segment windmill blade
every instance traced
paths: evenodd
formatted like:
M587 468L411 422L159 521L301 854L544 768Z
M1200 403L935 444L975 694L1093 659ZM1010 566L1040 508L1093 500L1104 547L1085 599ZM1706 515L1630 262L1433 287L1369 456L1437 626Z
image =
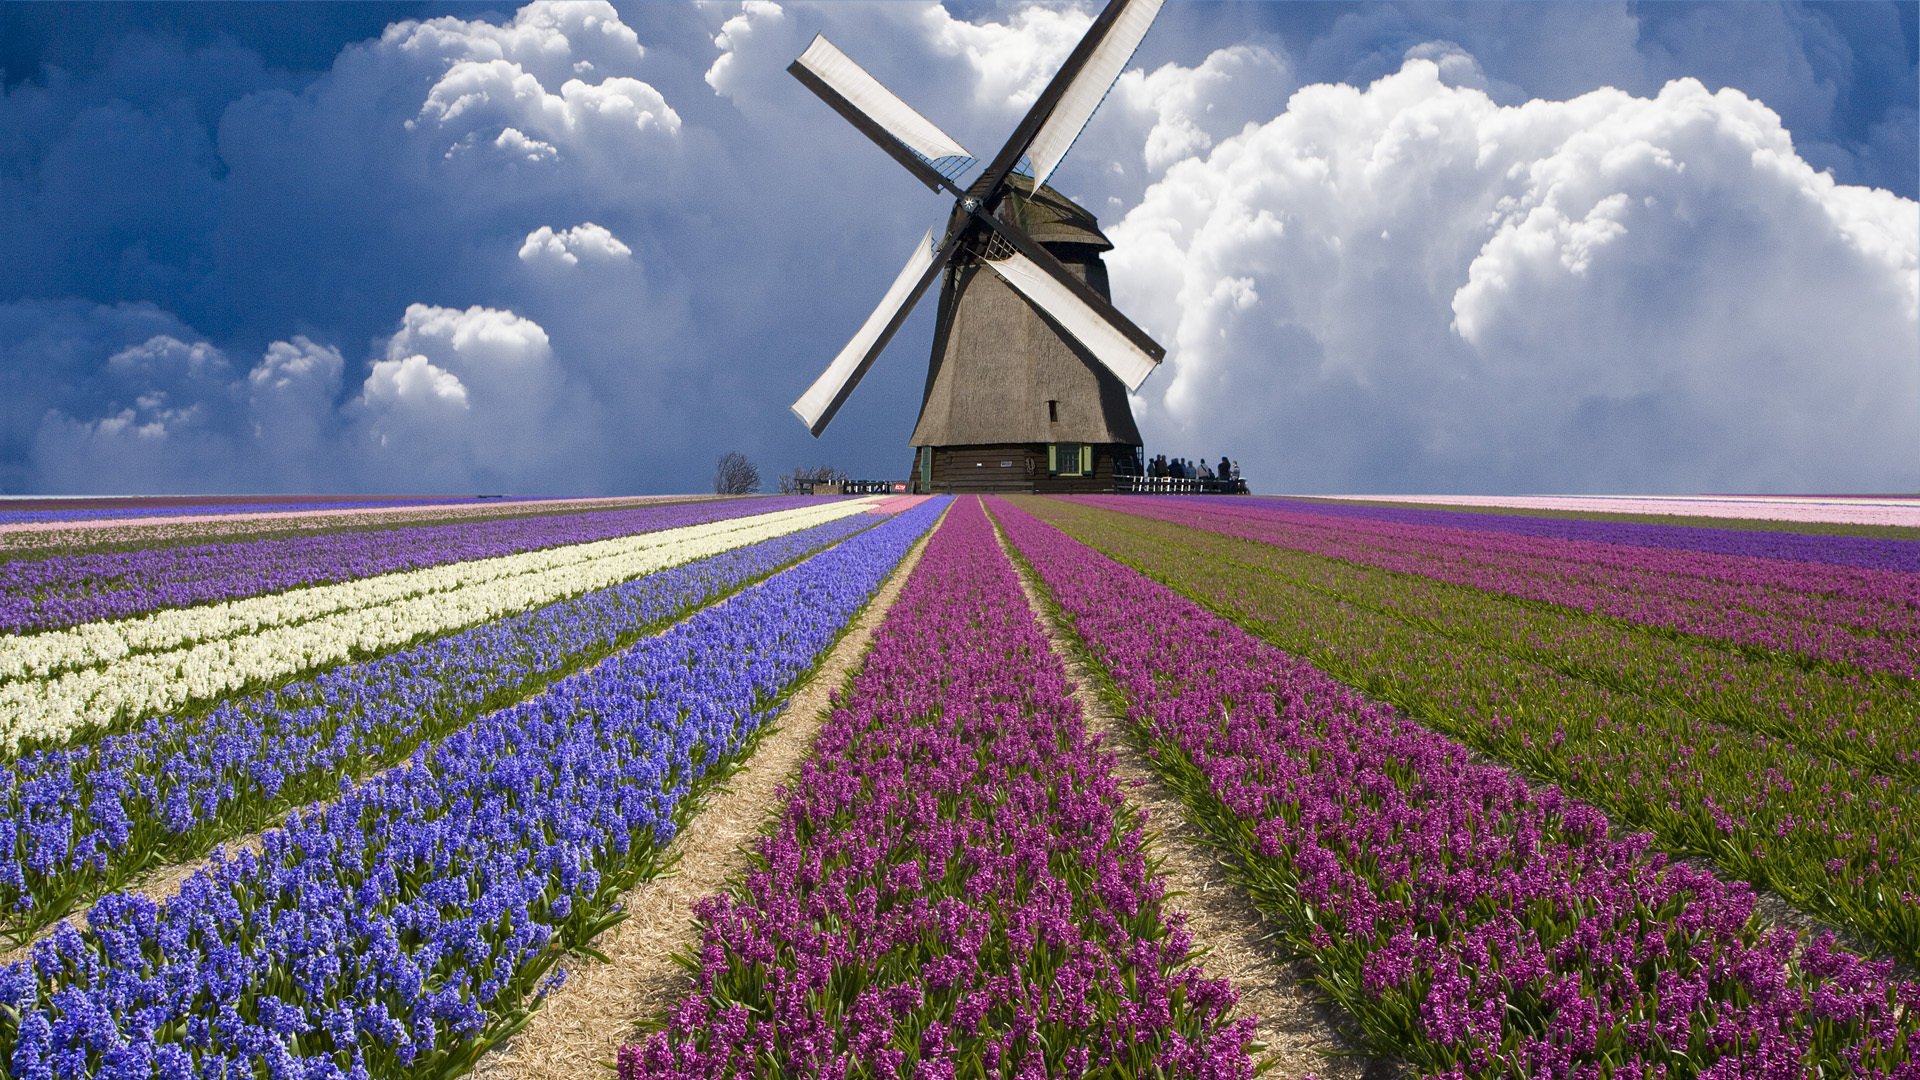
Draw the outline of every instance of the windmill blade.
M1036 191L1056 167L1118 77L1161 8L1165 0L1110 0L981 176L987 193L982 199L991 203L1002 182L1024 155L1034 164ZM1039 141L1043 132L1047 135L1044 147Z
M914 304L941 271L958 242L960 231L954 230L936 252L932 241L933 233L930 229L916 246L910 258L881 301L853 337L818 378L790 408L816 438L822 432L910 312Z
M817 34L807 49L787 70L934 191L944 187L959 195L953 181L975 161L959 143L885 87L827 39Z
M1114 0L1122 9L1079 71L1071 75L1059 101L1040 126L1025 153L1033 167L1034 185L1037 190L1062 160L1118 78L1158 14L1164 0Z
M986 264L1044 312L1114 374L1130 392L1136 390L1164 357L1165 349L1019 230L979 213L976 217L989 222L1000 236L1008 240L1012 248L1004 258L986 260Z

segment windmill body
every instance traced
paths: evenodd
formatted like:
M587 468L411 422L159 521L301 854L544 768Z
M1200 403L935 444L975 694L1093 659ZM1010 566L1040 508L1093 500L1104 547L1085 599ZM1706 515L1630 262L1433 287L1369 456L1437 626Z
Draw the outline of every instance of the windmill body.
M920 413L912 437L914 487L922 491L1112 491L1115 474L1138 471L1140 439L1126 396L1156 367L1165 351L1112 306L1101 253L1112 248L1091 214L1043 183L1112 85L1157 12L1161 0L1112 0L995 158L963 189L959 182L975 162L961 147L821 37L788 69L930 188L951 192L956 202L939 243L927 232L877 309L792 409L818 436L935 278L942 278L934 342Z
M922 405L911 439L915 487L931 491L1111 491L1115 472L1136 469L1141 440L1121 381L1027 298L977 258L955 258L944 273L933 347ZM1102 298L1109 295L1102 252L1112 248L1089 213L1046 187L1039 196L1022 202L1027 233Z

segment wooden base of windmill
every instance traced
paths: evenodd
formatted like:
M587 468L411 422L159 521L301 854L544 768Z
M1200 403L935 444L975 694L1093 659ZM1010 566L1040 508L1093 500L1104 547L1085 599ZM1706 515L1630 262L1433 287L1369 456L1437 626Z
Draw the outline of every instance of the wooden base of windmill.
M1138 472L1138 447L1119 444L1028 444L916 447L911 484L913 492L966 494L997 493L1094 494L1115 492L1115 475Z

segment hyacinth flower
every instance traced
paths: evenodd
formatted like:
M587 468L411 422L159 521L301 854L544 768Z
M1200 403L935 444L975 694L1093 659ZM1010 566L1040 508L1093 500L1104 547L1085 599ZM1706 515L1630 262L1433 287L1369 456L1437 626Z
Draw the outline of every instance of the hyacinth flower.
M1754 920L1752 890L1653 852L1645 835L1619 835L1602 812L1551 788L1536 791L1510 770L1477 762L1470 751L1352 690L1186 598L1089 548L1021 510L996 499L994 513L1064 613L1168 779L1235 863L1290 945L1314 961L1319 988L1350 1013L1378 1047L1444 1077L1920 1077L1920 985L1894 979L1892 967Z
M522 1023L567 948L583 948L617 918L622 890L659 869L659 853L683 822L688 800L736 761L790 690L810 672L942 507L933 503L906 511L507 709L486 715L386 772L264 833L261 851L213 861L164 904L118 893L93 905L85 932L64 924L34 947L30 962L0 968L0 1041L9 1078L152 1075L348 1077L457 1074Z
M0 636L0 667L15 675L40 669L56 675L0 682L0 753L63 744L124 727L151 714L205 708L219 698L398 648L825 521L861 513L863 504L842 501L596 542L393 574L186 609L171 609L129 620L19 637Z
M1109 756L1088 736L1066 680L977 501L957 503L878 631L861 673L835 704L771 834L760 841L752 870L735 887L696 905L701 940L686 961L696 985L667 1013L662 1030L619 1052L620 1080L736 1076L1249 1076L1250 1020L1227 1022L1233 992L1188 962L1191 943L1150 870L1139 820L1125 810Z
M1088 503L1379 568L1420 576L1686 634L1912 678L1920 674L1920 574L1808 561L1544 537L1296 511L1283 505L1199 506L1132 497L1087 497Z
M295 588L589 542L793 508L815 501L798 496L736 499L444 524L435 524L151 548L14 558L0 562L0 631L27 632L132 616L145 612L275 593Z
M1790 654L1772 654L1590 614L1563 606L1541 604L1425 577L1361 566L1333 557L1296 552L1260 541L1251 541L1266 550L1249 572L1278 572L1353 603L1414 618L1436 632L1589 682L1680 705L1709 724L1725 724L1782 738L1840 761L1920 782L1920 731L1910 721L1920 710L1920 682L1804 660ZM1180 530L1191 536L1192 524L1181 518ZM1225 538L1228 534L1210 530L1202 535ZM1164 513L1153 519L1172 523Z
M1442 551L1470 562L1523 567L1534 573L1560 563L1560 572L1577 581L1605 571L1644 589L1684 597L1688 588L1728 590L1721 596L1751 595L1766 610L1780 606L1809 616L1826 598L1845 597L1895 618L1920 589L1920 541L1841 535L1808 535L1749 528L1734 530L1574 521L1538 517L1494 516L1262 499L1215 509L1216 518L1256 527L1347 536L1359 550L1405 553ZM1188 498L1157 501L1161 510L1202 507ZM1087 500L1114 506L1113 499Z
M1774 888L1790 902L1874 942L1909 964L1920 963L1920 785L1825 755L1806 734L1775 738L1744 718L1770 713L1783 725L1798 715L1833 714L1885 735L1881 748L1912 744L1913 732L1895 732L1897 708L1867 709L1884 684L1825 683L1824 695L1765 697L1766 681L1734 680L1721 701L1729 708L1750 697L1734 720L1682 707L1662 688L1638 692L1598 674L1575 671L1569 659L1582 648L1578 633L1550 642L1564 653L1558 660L1515 655L1513 639L1534 637L1544 615L1505 603L1495 612L1473 603L1487 596L1350 567L1248 540L1049 500L1032 506L1089 543L1178 587L1275 645L1404 710L1421 722L1601 807L1623 828L1649 831L1668 852L1710 858L1728 873Z
M419 742L440 736L745 585L882 520L858 514L703 559L268 690L222 702L206 714L152 718L129 730L75 746L35 751L0 766L0 926L17 935L31 933L154 864L166 864L205 854L217 840L257 829L283 811L332 794L343 778L360 777L403 759Z
M1920 572L1920 541L1839 531L1858 526L1832 525L1814 520L1747 518L1692 519L1680 524L1672 513L1649 512L1644 520L1550 516L1564 511L1507 509L1498 512L1384 505L1353 505L1320 501L1271 499L1262 502L1326 516L1485 531L1559 540L1570 540L1901 571ZM1608 513L1617 500L1601 499L1574 512ZM1791 512L1791 508L1775 504L1766 509Z

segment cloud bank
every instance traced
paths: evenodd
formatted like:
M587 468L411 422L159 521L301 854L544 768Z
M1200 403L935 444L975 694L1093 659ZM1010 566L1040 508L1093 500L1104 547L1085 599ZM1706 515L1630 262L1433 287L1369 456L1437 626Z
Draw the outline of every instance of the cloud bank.
M507 16L405 20L342 48L327 71L295 77L233 41L127 40L85 71L43 71L0 96L0 223L24 255L0 262L0 491L277 490L623 491L699 489L721 451L743 449L772 469L824 459L870 476L900 472L923 379L932 305L913 319L819 443L784 411L884 292L900 248L948 211L784 73L814 32L826 34L977 153L990 155L1091 19L1092 5L1011 4L964 16L938 3L635 6L540 0ZM1914 190L1909 30L1891 10L1751 7L1736 28L1716 6L1380 4L1311 22L1322 8L1169 8L1054 181L1100 216L1119 247L1109 258L1118 300L1171 351L1136 403L1151 451L1240 458L1261 490L1751 490L1920 487L1920 221L1913 201L1869 185ZM1753 65L1733 65L1711 47L1736 29Z
M1174 167L1112 231L1117 298L1170 344L1170 360L1145 399L1149 435L1202 455L1237 449L1268 465L1271 487L1314 490L1580 491L1912 488L1920 477L1920 206L1882 191L1839 185L1800 160L1774 112L1739 92L1675 80L1650 99L1602 89L1569 100L1500 107L1474 85L1449 85L1443 62L1416 57L1367 88L1323 84L1300 89L1282 115Z

